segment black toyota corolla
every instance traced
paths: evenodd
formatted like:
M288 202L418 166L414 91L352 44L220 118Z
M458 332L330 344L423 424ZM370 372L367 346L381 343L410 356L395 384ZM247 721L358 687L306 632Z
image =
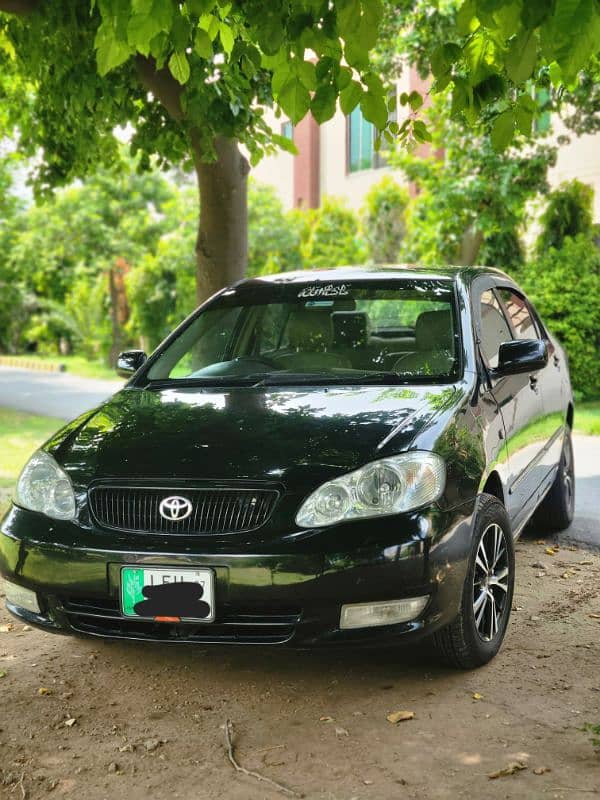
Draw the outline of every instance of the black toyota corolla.
M514 540L534 513L554 529L568 526L573 516L572 397L565 354L511 278L492 269L345 268L337 270L289 273L243 281L218 293L182 323L148 359L139 350L123 353L118 364L130 382L105 404L68 424L31 457L19 479L13 503L0 528L0 572L4 575L7 607L16 617L50 631L163 642L314 645L321 644L388 644L430 636L443 658L465 669L481 665L496 655L507 628L515 576Z

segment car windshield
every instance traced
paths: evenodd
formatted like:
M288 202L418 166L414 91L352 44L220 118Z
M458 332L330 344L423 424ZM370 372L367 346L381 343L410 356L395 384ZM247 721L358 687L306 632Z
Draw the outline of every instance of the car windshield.
M353 383L444 382L456 378L458 361L458 340L453 283L443 279L378 280L367 281L287 283L252 282L224 292L195 316L149 365L144 377L151 381L181 381L217 384Z

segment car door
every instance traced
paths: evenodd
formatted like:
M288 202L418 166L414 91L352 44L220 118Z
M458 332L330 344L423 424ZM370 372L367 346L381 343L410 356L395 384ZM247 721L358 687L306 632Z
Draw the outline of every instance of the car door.
M535 373L525 374L491 377L491 391L497 403L503 420L507 447L507 464L506 477L507 489L506 503L514 531L529 516L535 503L541 479L537 465L544 449L545 440L538 435L543 423L544 410L541 390ZM500 344L519 338L538 338L535 332L532 337L520 336L509 321L507 311L500 301L494 283L481 285L478 306L480 355L488 371L497 366ZM527 330L525 311L522 311L522 319L515 320L520 326L521 333Z
M500 301L505 309L514 332L515 338L541 338L545 340L548 350L548 362L546 366L535 373L535 379L542 398L543 412L543 424L538 425L539 441L544 441L544 450L540 454L536 468L541 483L551 473L560 460L567 405L565 373L567 369L564 354L560 347L556 347L526 298L514 288L498 287L497 291Z

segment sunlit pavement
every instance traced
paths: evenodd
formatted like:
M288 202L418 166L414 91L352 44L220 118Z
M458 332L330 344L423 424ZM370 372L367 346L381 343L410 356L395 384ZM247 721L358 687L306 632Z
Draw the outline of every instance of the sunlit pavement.
M79 377L64 373L47 373L0 367L0 406L56 418L60 420L69 420L100 404L123 385L122 381L99 380ZM576 479L576 512L575 519L569 530L561 535L560 540L573 542L600 549L600 437L574 435Z

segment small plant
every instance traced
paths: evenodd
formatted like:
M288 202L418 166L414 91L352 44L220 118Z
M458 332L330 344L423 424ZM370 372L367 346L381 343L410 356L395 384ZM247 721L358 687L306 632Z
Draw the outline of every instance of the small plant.
M594 725L590 723L585 723L583 730L588 732L592 734L590 738L593 745L600 755L600 724Z

